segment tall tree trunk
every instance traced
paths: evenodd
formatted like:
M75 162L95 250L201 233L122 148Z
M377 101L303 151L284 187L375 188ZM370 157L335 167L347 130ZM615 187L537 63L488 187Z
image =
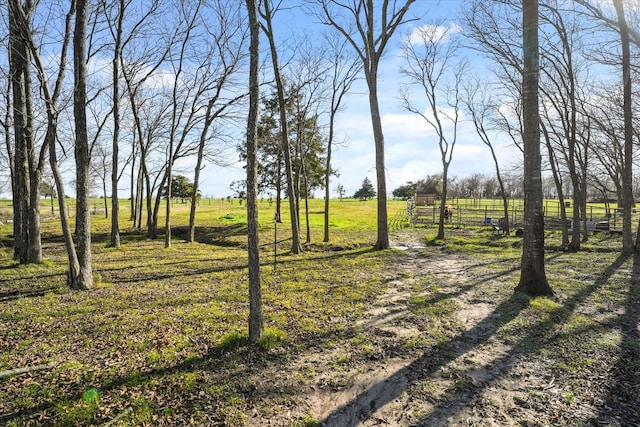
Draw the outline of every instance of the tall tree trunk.
M250 36L250 69L249 78L250 100L247 129L247 192L248 240L249 296L250 309L249 320L249 341L256 344L262 336L263 328L261 285L259 251L258 228L257 171L257 130L259 103L259 36L260 28L258 20L258 11L256 0L246 0L249 18Z
M550 167L556 188L560 209L560 218L562 222L561 228L562 236L562 248L569 248L569 237L567 223L567 217L563 185L560 173L558 169L558 160L552 145L548 129L541 121L541 127L548 153ZM573 232L579 234L580 227L580 223L577 224L573 223Z
M388 223L386 189L386 178L384 138L382 127L377 91L377 66L375 66L367 77L367 81L369 90L369 101L375 145L376 170L377 186L377 237L375 249L380 250L389 248Z
M187 239L188 242L195 242L195 227L196 207L198 198L200 175L202 169L202 165L204 157L204 150L208 132L211 122L210 117L211 111L214 101L212 98L208 104L207 111L205 114L205 122L202 131L201 131L196 164L194 174L193 192L191 196L191 201Z
M71 229L66 202L63 178L58 166L56 147L55 143L48 144L49 152L49 162L56 186L56 190L58 194L58 203L63 236L68 259L69 268L68 275L68 283L71 288L75 288L75 278L80 275L80 267Z
M137 221L135 224L135 228L138 230L142 230L142 222L144 206L144 193L145 189L144 184L144 178L142 162L142 157L141 159L141 163L138 168L136 190L137 188L136 201L136 215Z
M14 183L15 175L15 162L11 128L12 124L12 117L11 119L13 103L11 99L12 79L8 78L6 81L6 92L2 93L5 100L6 109L5 110L4 120L2 121L2 125L4 133L4 140L8 163L11 180L10 179L11 187L11 193L14 194L15 181Z
M333 67L331 67L332 76L331 81L331 97L329 105L329 117L326 161L325 165L324 186L325 193L324 202L324 242L329 242L330 238L330 188L331 176L333 172L331 167L333 146L335 134L335 120L345 95L349 92L351 86L356 79L362 67L359 63L358 58L345 57L345 50L348 46L346 39L343 43L337 43L337 39L328 39L332 48L332 57Z
M172 190L172 185L171 181L172 171L173 156L172 156L174 144L173 143L173 137L171 135L169 145L169 153L170 153L167 165L166 175L167 175L166 185L167 191L166 195L165 216L165 241L164 248L170 248L172 239L171 230L171 212ZM161 186L158 191L158 199L160 199L160 195L162 191L163 186Z
M24 38L25 47L30 51L25 53L26 57L32 58L35 64L45 102L47 117L47 125L44 140L36 164L35 149L31 144L29 163L29 167L31 179L30 204L31 211L29 257L34 262L42 262L42 253L40 237L40 192L39 188L44 168L47 147L49 151L50 162L56 185L56 190L59 195L65 194L59 169L57 165L56 148L56 138L58 122L58 114L57 101L61 92L66 69L66 53L68 49L71 30L71 24L75 9L75 4L71 3L65 19L65 29L60 56L60 63L53 93L50 89L45 69L30 32L30 20L21 8L14 5L12 11L19 14L22 25L25 29ZM68 221L64 197L59 197L64 239L69 259L69 284L78 271L78 262ZM29 95L27 99L27 111L32 118L30 82L26 91ZM33 129L33 124L29 117L27 127ZM52 195L52 213L53 211L53 193Z
M281 172L282 170L282 150L279 150L277 157L277 165L276 172L277 170L276 185L276 212L275 217L277 222L280 223L282 222L281 212L282 202L282 187L283 189L282 180L282 176Z
M29 208L29 219L28 242L28 263L42 263L43 259L40 227L41 229L40 213L41 215L40 204L40 184L42 180L42 169L36 166L33 158L29 162L30 175Z
M119 69L122 53L122 32L125 9L124 0L119 0L115 38L114 45L114 54L112 62L112 92L113 114L112 160L111 181L111 221L110 244L113 247L120 247L119 212L118 185L119 177L119 141L120 119L120 94L119 90L120 68Z
M132 160L131 164L130 187L130 198L129 202L130 208L130 216L129 220L133 222L134 229L137 222L137 200L138 188L137 184L138 180L135 178L139 175L136 174L136 149L135 132L134 132L132 144Z
M440 203L440 210L438 228L437 239L444 239L445 235L444 230L444 226L445 212L447 200L448 186L448 171L449 165L447 161L443 161L443 170L442 195ZM451 215L451 212L447 212L447 215ZM451 220L451 216L447 218Z
M193 190L191 201L187 239L188 242L195 242L195 226L196 206L198 197L200 174L204 157L204 150L207 138L208 131L212 122L211 113L214 105L215 99L211 99L208 103L205 115L205 121L200 136L197 158L194 175Z
M575 165L572 169L574 170L570 173L572 181L573 203L573 211L572 218L573 224L580 224L581 220L586 219L583 209L582 194L582 189L580 184L578 175L575 174ZM579 251L581 244L581 239L580 226L577 226L571 237L571 242L569 246L572 251Z
M330 242L330 229L329 227L330 215L329 211L330 207L330 174L329 170L331 163L331 144L329 144L327 148L327 156L325 165L326 165L327 170L324 177L325 192L324 199L324 229L323 242Z
M193 192L191 196L191 201L187 239L188 242L195 242L195 229L196 207L198 199L199 184L200 174L202 167L203 156L204 142L202 137L198 149L198 155L194 175Z
M540 147L540 119L538 98L539 84L538 6L538 0L523 0L523 47L524 61L522 90L523 104L524 179L524 228L523 249L521 261L521 274L519 285L514 289L532 296L543 295L552 295L553 291L549 285L546 277L544 253L544 224L542 200L541 162Z
M28 263L28 245L29 217L28 212L29 190L29 169L28 165L27 140L30 134L27 128L27 119L28 115L27 106L26 80L29 55L24 38L21 33L20 23L18 13L22 11L21 2L11 1L9 6L10 50L9 56L10 62L10 71L13 100L13 122L15 139L13 189L13 213L14 259L22 263Z
M26 119L25 139L27 151L27 160L29 171L29 179L28 183L29 187L27 246L27 261L30 263L42 263L42 250L40 226L41 226L40 215L40 185L42 178L42 171L44 159L44 152L41 152L39 160L36 160L36 151L34 139L33 106L32 102L33 98L31 78L31 67L28 61L25 70L25 94L26 110L27 114ZM31 56L27 51L27 62ZM43 151L47 148L43 146Z
M77 201L76 210L76 218L78 259L80 267L79 275L73 280L73 287L77 289L90 289L94 287L92 267L91 234L89 203L89 169L90 159L86 112L87 101L86 96L87 70L86 50L85 45L87 36L88 8L88 0L77 0L76 7L76 20L73 40L74 74L74 108L75 130L76 190Z
M324 229L323 242L330 242L330 231L329 224L330 216L329 212L330 206L330 181L331 171L332 149L333 138L334 130L333 131L334 123L334 112L331 110L329 125L329 133L327 145L327 153L325 165L324 187Z
M23 42L24 54L27 59L24 63L22 83L23 120L22 125L22 144L20 148L21 180L21 190L23 197L19 202L22 217L20 237L20 263L42 263L42 249L40 231L40 192L39 188L43 169L36 164L34 140L34 131L31 80L30 61L31 55Z
M157 216L155 216L153 207L153 195L150 175L146 167L147 158L146 154L142 156L141 161L142 178L144 181L144 204L146 207L147 219L146 223L147 227L147 234L149 238L154 239L157 237L158 230L157 229ZM159 200L157 204L158 207L155 211L157 213L159 206Z
M304 189L305 215L306 237L306 243L311 243L310 219L309 208L309 204L308 200L309 198L308 179L306 169L304 165L304 156L301 157Z
M266 0L263 4L265 8L265 12L263 16L266 25L265 30L268 37L275 81L276 85L280 119L280 124L282 143L282 148L286 172L287 190L289 203L292 238L291 253L298 254L302 252L300 233L299 211L297 201L297 192L295 186L292 165L290 145L289 141L284 88L280 72L276 45L272 24L272 12L269 5L270 0Z
M149 202L148 205L148 209L152 209L149 214L150 221L148 221L148 227L150 232L149 235L152 239L156 239L159 231L158 227L159 223L159 214L161 207L162 196L161 195L161 190L167 183L167 177L168 169L163 175L155 197L150 193L148 197ZM151 188L150 181L148 182L148 188ZM146 174L148 180L150 179L149 174ZM171 203L168 199L166 203Z
M318 0L323 14L327 22L338 30L355 50L362 63L369 92L369 103L374 137L376 158L377 198L377 237L375 248L379 250L389 248L388 223L384 147L384 138L381 121L377 91L377 74L379 61L389 40L400 25L405 22L403 18L412 4L416 0L406 0L402 2L384 0L376 2L379 6L381 13L380 19L375 19L375 11L374 0L355 0L351 2L339 2L332 0ZM354 21L341 24L341 12L346 12L346 16L350 15ZM330 8L330 4L338 4L341 11L334 16ZM375 24L379 26L376 33ZM361 38L358 42L355 35ZM351 31L356 27L358 31Z
M633 202L633 178L632 174L633 162L633 134L632 91L630 56L630 46L629 31L625 17L624 8L622 0L614 0L613 2L616 10L621 39L622 59L623 97L624 137L625 137L624 148L624 164L622 174L623 244L623 252L628 253L633 252L634 248L631 226L631 213Z

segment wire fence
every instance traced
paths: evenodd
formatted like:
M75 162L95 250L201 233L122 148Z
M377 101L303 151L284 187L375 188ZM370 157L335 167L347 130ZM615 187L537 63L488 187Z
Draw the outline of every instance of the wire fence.
M450 217L445 216L448 223L461 226L480 226L484 225L497 226L501 218L505 217L504 208L502 203L486 201L462 200L453 199L447 203L451 210ZM599 204L587 204L586 209L586 223L588 231L608 230L613 231L621 231L623 219L622 209L609 207ZM439 222L440 214L440 202L427 206L416 205L411 198L407 203L407 219L412 225L425 224L435 224ZM543 201L543 209L545 228L550 230L562 228L562 206L556 201ZM509 224L511 229L522 227L524 220L524 204L520 201L510 201L508 211ZM567 228L572 229L572 223L573 209L569 201L564 206L566 213ZM632 225L635 229L639 218L635 207L631 214Z

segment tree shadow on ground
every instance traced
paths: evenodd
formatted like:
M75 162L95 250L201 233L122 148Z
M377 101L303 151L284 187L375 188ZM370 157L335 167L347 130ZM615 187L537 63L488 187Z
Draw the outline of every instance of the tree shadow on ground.
M508 373L513 367L516 362L528 354L534 353L543 348L554 347L553 340L549 340L547 335L552 330L553 326L565 323L578 306L587 298L605 285L612 276L624 263L628 259L628 255L620 255L591 285L586 287L565 302L562 308L554 311L553 315L547 319L530 326L524 336L518 340L504 356L492 362L488 369L496 374L489 380L469 390L465 390L457 394L450 400L437 406L421 421L421 425L436 425L443 422L443 417L461 409L475 398L502 376Z
M46 287L40 287L28 289L12 290L6 290L0 289L0 303L12 301L17 300L23 298L40 297L50 292L60 293L60 288L53 286L48 286Z
M249 345L246 336L239 339L235 345L215 345L201 357L188 359L169 366L148 369L132 370L121 376L104 378L95 377L90 380L83 378L74 388L75 392L58 393L45 401L34 402L34 406L20 409L12 413L0 414L0 424L4 425L18 421L28 423L35 416L41 417L46 413L62 406L67 402L81 402L83 391L98 385L100 394L134 389L182 374L205 372L214 374L227 373L224 377L217 378L214 384L223 383L231 369L237 392L250 396L256 394L256 388L247 380L253 375L274 366L286 366L296 354L300 355L306 350L320 346L324 342L336 339L335 331L329 330L322 333L308 333L295 343L295 350L286 346L272 350L266 350L259 345ZM224 417L220 408L215 408L217 399L200 390L198 397L192 396L181 401L179 407L173 406L174 415L179 415L189 419L190 414L202 411L202 404L198 399L203 399L216 410L211 410L213 417L223 417L216 421L215 425L228 425L224 421ZM268 382L265 387L261 387L259 395L264 398L287 395L287 391L274 384L270 387ZM178 401L185 392L177 389L172 397ZM102 419L96 424L103 425L106 420ZM345 339L351 338L347 332Z
M248 258L236 259L234 263L208 266L203 264L201 260L193 260L175 261L171 260L155 265L156 269L148 270L148 264L144 255L139 255L139 265L129 265L122 267L96 268L95 271L101 273L105 280L120 283L133 283L149 281L157 281L197 275L243 270L248 268ZM368 247L359 249L340 252L327 252L304 256L293 256L289 253L279 253L276 260L275 269L281 268L287 265L293 265L316 261L357 257L367 253L374 252L373 248ZM260 268L274 267L274 260L267 255L261 257ZM115 273L136 271L135 277L120 277ZM128 254L127 259L134 262L135 258ZM165 268L169 271L162 271L159 267Z
M640 254L634 255L632 275L629 281L629 288L623 313L620 314L615 322L620 329L621 337L620 352L618 361L614 368L614 380L610 387L607 402L602 406L598 415L592 421L597 425L619 425L620 420L627 420L632 425L640 425L640 409L638 405L640 393L640 335L639 331L640 325Z
M353 427L369 419L373 413L400 396L411 386L432 375L449 363L489 340L503 326L515 319L526 305L528 299L521 294L514 293L509 299L501 303L487 316L477 324L457 337L427 351L424 355L380 382L368 388L347 404L337 409L322 421L322 426ZM518 359L540 347L539 338L555 324L565 322L579 303L604 285L629 257L621 254L591 285L584 288L564 304L563 309L548 319L530 327L524 338L520 340L502 357L491 363L489 370L494 369L497 374L490 380L472 389L457 390L451 398L437 406L421 419L418 425L446 425L442 418L451 416L461 409L474 398L480 395L490 384L508 371ZM530 341L536 343L532 348Z
M350 402L342 407L337 409L322 421L322 425L329 426L353 427L369 419L370 415L397 398L411 386L424 377L430 375L449 363L487 340L495 333L498 328L516 318L525 305L524 299L519 295L515 294L510 298L503 302L487 317L465 333L458 337L436 346L425 352L423 356L396 372L391 376L367 389Z
M235 237L244 237L246 241L247 231L247 226L242 224L235 224L227 226L200 226L195 228L195 242L224 247L246 247L246 242L228 240ZM159 240L164 237L166 230L165 226L157 228L157 238L151 239L145 230L131 229L120 231L121 244L149 240ZM172 236L187 241L188 239L188 226L176 226L171 228ZM92 233L92 242L98 244L109 244L111 237L109 233ZM43 239L50 243L64 243L63 236L59 235L51 235Z
M206 244L223 247L247 247L247 242L246 240L248 232L247 226L243 224L235 224L228 226L204 226L196 227L194 238L196 242ZM172 227L172 234L182 239L188 240L188 226ZM235 237L243 237L244 241L238 241L231 239Z
M328 331L321 333L306 333L290 347L270 352L254 347L241 347L231 350L218 346L212 348L199 357L178 362L169 366L127 371L114 376L94 378L92 382L98 382L103 393L116 393L177 374L201 372L226 373L232 368L233 382L237 384L238 392L256 399L272 396L287 398L287 391L274 383L272 387L261 388L258 393L247 378L272 366L286 366L309 349L322 347L322 343L337 339L335 331ZM371 413L398 397L411 386L431 375L451 361L488 341L499 329L519 316L521 311L527 304L528 298L515 294L495 308L491 314L463 334L433 348L409 365L366 390L346 405L334 411L324 422L328 426L355 426L361 421L369 419ZM551 319L531 327L526 335L534 338L534 343L551 326L565 321L578 304L604 284L624 262L626 258L621 256L604 271L594 282L566 302L563 308ZM482 393L491 381L471 390L457 391L453 397L426 415L422 423L426 425L437 425L442 416L460 408ZM50 411L61 403L79 400L81 392L75 393L61 393L52 399L9 414L0 414L0 423L6 423L37 415L44 411ZM534 351L535 347L525 346L522 339L509 353L492 363L498 370L495 379L509 370L512 364L528 352ZM215 405L215 399L205 393L204 398L197 395L201 389L196 388L192 396L182 399L176 410L183 414L195 413L202 410L203 401L208 405ZM363 250L341 254L332 253L318 258L330 258L340 256L354 256L361 254ZM485 281L518 269L510 267L507 271L488 274L480 279ZM89 380L83 379L76 387L77 391L90 386ZM292 258L285 262L297 263L298 259ZM173 394L182 392L171 390ZM342 338L349 338L347 333Z
M60 390L49 398L33 402L31 407L16 409L10 413L0 413L0 425L15 422L33 422L34 417L48 417L53 412L71 402L79 402L83 391L93 386L99 386L101 394L117 390L121 391L138 387L143 388L157 381L163 381L168 377L179 374L209 372L217 376L216 382L223 382L226 377L220 377L220 373L229 372L231 366L240 366L234 373L234 380L240 380L238 386L244 394L250 395L256 391L248 384L244 384L243 380L260 371L273 366L284 366L304 351L336 338L336 331L330 329L320 333L303 333L290 348L286 345L273 351L267 351L257 346L243 345L233 349L218 346L214 346L199 357L181 360L176 363L170 362L165 367L132 368L125 372L115 375L102 372L104 376L86 376L65 382L66 390ZM188 419L188 414L199 410L196 406L202 404L203 399L207 405L216 405L216 398L208 395L200 395L192 399L187 399L180 404L179 412ZM319 254L313 259L335 259L341 257L356 257L374 250L370 248L342 253ZM231 266L209 267L198 270L202 273L247 268L246 263ZM286 391L275 387L259 391L261 396L269 396L271 392L276 396L285 395ZM294 265L310 258L288 257L282 264ZM114 363L109 360L96 358L92 363L97 366ZM169 391L174 399L180 400L182 391L178 389ZM110 414L99 414L104 417ZM387 282L382 281L381 287ZM344 336L349 337L348 331Z

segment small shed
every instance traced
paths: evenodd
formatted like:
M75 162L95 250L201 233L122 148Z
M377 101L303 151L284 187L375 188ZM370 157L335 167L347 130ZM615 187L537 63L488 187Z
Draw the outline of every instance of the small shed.
M436 198L436 194L422 194L416 193L414 198L415 204L415 206L430 206L435 204Z

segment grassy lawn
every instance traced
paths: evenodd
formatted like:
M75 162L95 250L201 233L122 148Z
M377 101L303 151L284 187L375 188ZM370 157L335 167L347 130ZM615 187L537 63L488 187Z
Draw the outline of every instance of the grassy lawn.
M351 378L392 356L425 362L425 377L410 379L406 390L417 398L439 383L430 376L440 367L438 380L447 384L436 396L444 402L472 394L480 403L483 390L466 380L464 368L452 367L460 347L471 346L457 315L464 294L494 308L487 328L492 338L513 347L524 360L535 360L545 377L563 385L556 397L529 389L524 395L531 411L553 411L545 420L554 424L552 416L562 413L568 418L554 425L586 425L589 416L598 417L597 408L611 406L611 389L618 389L617 402L636 398L640 346L637 341L639 264L634 257L620 257L620 238L596 234L579 254L556 251L559 233L549 232L547 273L557 296L533 300L512 294L518 280L521 238L496 235L489 228L448 226L445 241L435 241L435 228L407 228L401 219L406 202L390 201L388 210L398 232L410 234L424 246L418 258L426 263L418 270L398 270L406 255L399 250L371 251L375 239L376 201L332 200L331 243L322 243L323 201L313 200L310 211L311 241L302 255L291 256L287 213L276 229L272 220L274 207L264 200L260 205L261 253L265 327L264 339L256 349L246 345L248 309L246 234L246 211L236 202L204 200L198 208L196 244L182 240L188 221L188 204L174 204L172 248L165 249L163 239L150 240L130 226L124 200L121 220L122 248L108 248L109 219L94 214L93 266L97 289L87 292L72 292L65 288L66 259L56 219L43 221L44 265L18 266L12 259L10 223L0 226L0 340L0 371L52 363L47 369L0 377L0 425L102 425L114 420L116 425L264 425L271 421L286 425L316 425L320 420L303 396L318 392L337 393L350 387ZM412 336L375 336L376 329L358 326L397 280L411 282L408 309L401 321L411 325ZM464 261L464 267L445 275L427 266L450 257ZM596 408L586 415L575 412L576 401ZM430 417L413 410L414 422L429 422ZM493 404L485 402L482 408L489 412ZM322 358L310 360L311 352Z
M123 243L121 249L107 248L109 220L93 215L94 240L93 261L97 289L90 292L72 293L65 288L66 258L55 219L43 222L45 264L21 266L12 261L12 251L7 247L0 252L0 337L0 371L56 361L58 365L46 374L46 382L24 382L24 376L0 380L0 423L18 425L43 416L53 424L82 425L110 418L118 408L133 407L132 422L152 422L151 396L157 388L168 387L186 396L193 391L210 393L208 410L224 420L234 418L246 402L229 383L228 374L209 372L209 367L234 372L219 355L243 342L248 314L247 292L246 215L244 205L203 201L198 212L198 243L188 244L179 237L188 222L188 205L175 204L173 221L175 237L171 248L166 250L162 239L151 241L129 228L126 209L122 214ZM298 346L334 331L336 321L356 317L371 297L383 289L379 274L387 254L370 251L376 204L348 201L334 203L333 238L331 244L316 243L303 256L289 255L290 236L285 215L277 231L277 264L274 269L274 229L271 206L265 201L260 209L266 335L263 343L266 353L257 363L269 363L269 350L283 342ZM321 240L322 208L317 200L311 214L314 242ZM82 401L78 396L95 386L100 388L100 404ZM10 224L0 229L5 246L9 244ZM196 367L207 372L204 379L192 372ZM184 414L162 414L170 419ZM358 215L347 214L358 209Z

